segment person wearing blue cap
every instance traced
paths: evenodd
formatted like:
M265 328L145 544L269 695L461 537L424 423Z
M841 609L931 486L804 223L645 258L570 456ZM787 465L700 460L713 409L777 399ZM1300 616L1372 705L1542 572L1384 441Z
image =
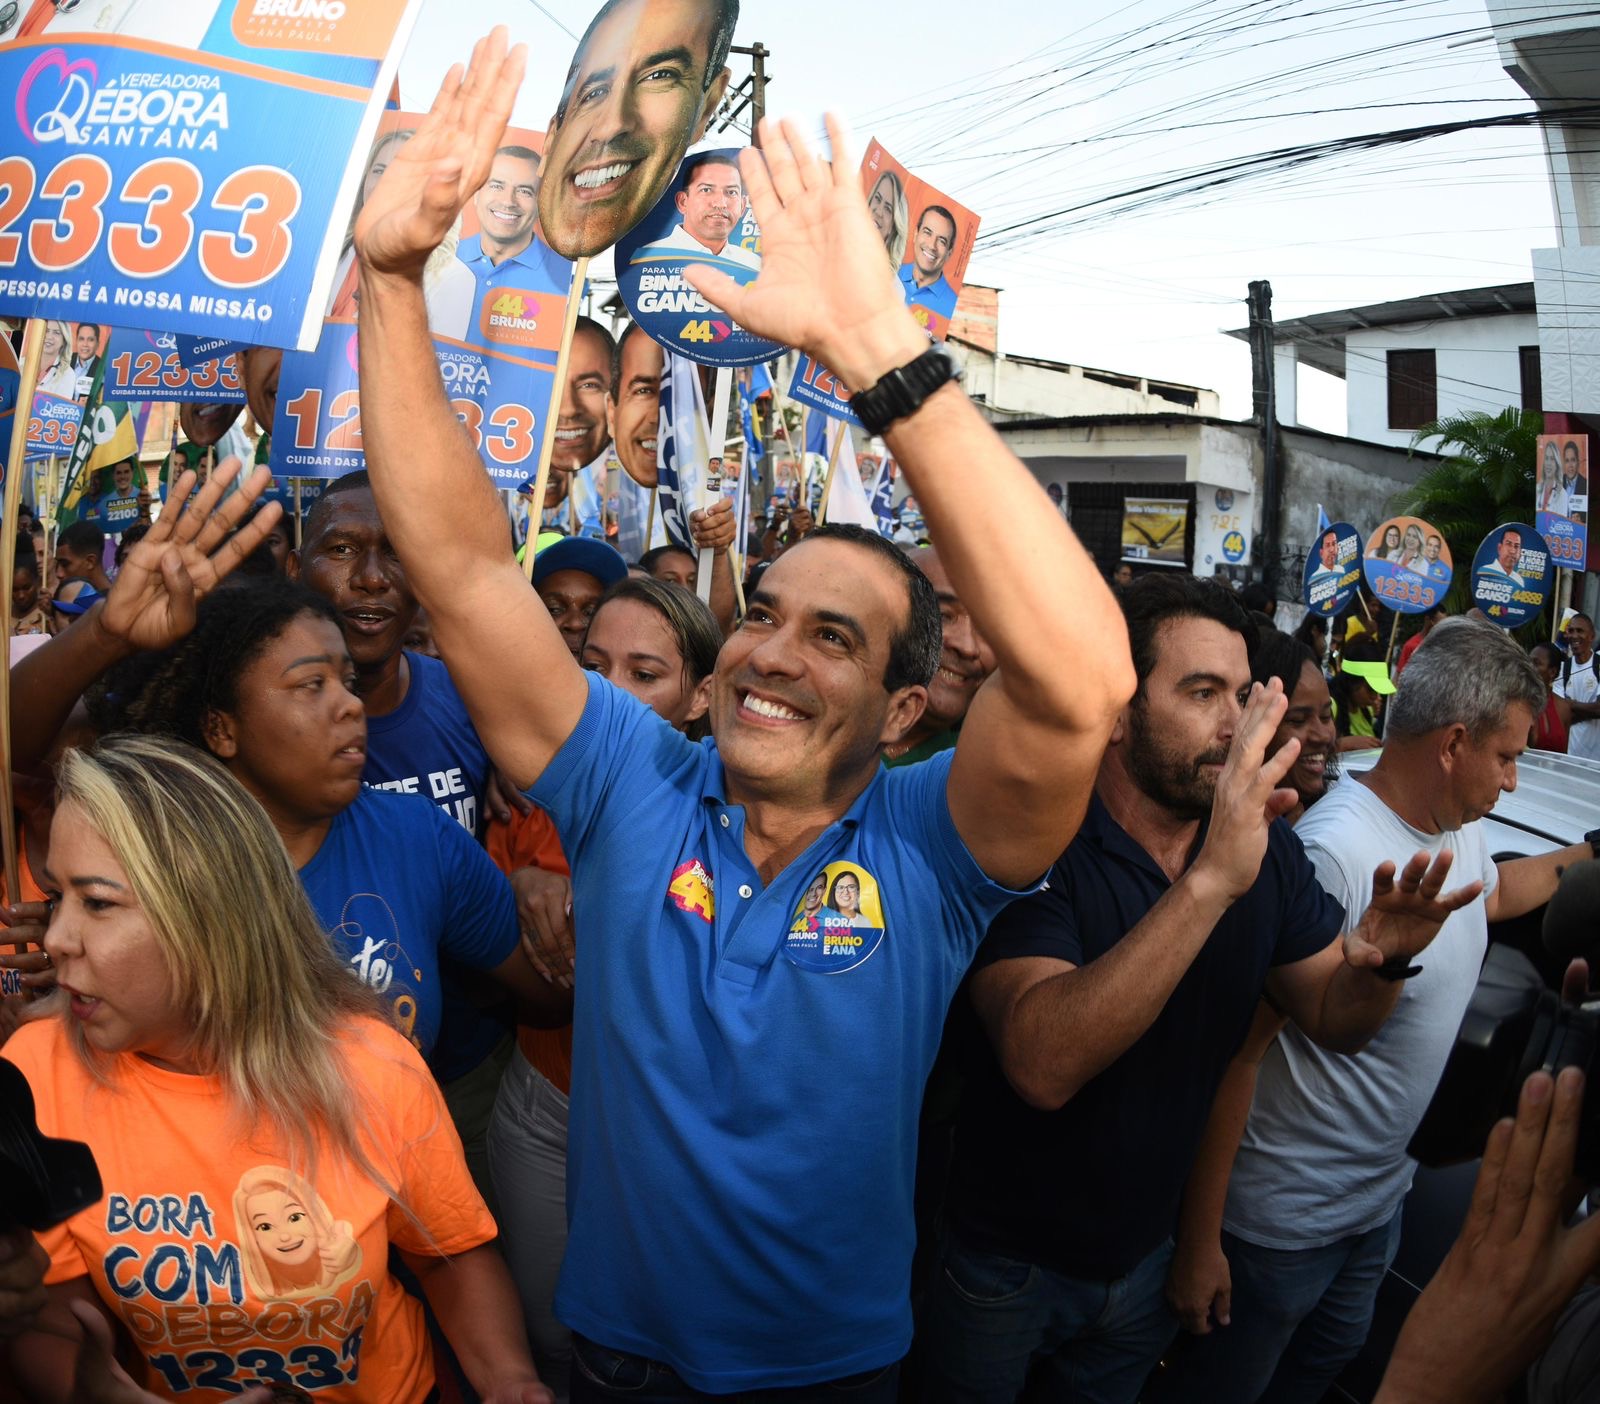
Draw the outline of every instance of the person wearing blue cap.
M580 656L589 621L606 589L628 575L627 561L608 543L584 537L562 537L538 550L534 565L532 582L574 659Z
M1033 477L953 383L953 366L909 312L836 124L831 169L808 148L794 124L763 123L760 155L740 160L765 241L763 271L748 287L697 264L684 272L697 291L752 333L794 346L837 373L912 483L954 585L999 663L973 703L957 746L921 765L885 770L880 754L917 724L940 656L939 603L929 580L892 544L865 527L825 526L791 548L766 573L711 674L711 738L694 743L636 699L576 665L546 609L521 590L498 499L440 387L419 277L498 145L526 61L498 29L456 75L364 207L358 230L364 437L375 492L395 545L495 760L550 814L572 863L577 979L568 1149L570 1230L554 1311L573 1332L573 1401L792 1392L793 1397L892 1401L910 1339L916 1128L947 1007L992 915L1039 880L1079 825L1099 757L1135 682L1124 624L1094 564ZM815 878L848 870L871 925L797 923Z

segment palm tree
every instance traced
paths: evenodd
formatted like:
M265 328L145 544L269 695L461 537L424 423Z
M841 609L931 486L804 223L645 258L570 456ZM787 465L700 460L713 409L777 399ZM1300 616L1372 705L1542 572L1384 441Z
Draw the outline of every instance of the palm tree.
M1446 605L1453 614L1470 607L1470 577L1473 558L1484 538L1500 523L1533 519L1538 437L1544 426L1539 412L1508 407L1496 415L1478 411L1449 416L1424 425L1415 432L1410 447L1413 452L1427 440L1439 440L1434 451L1445 454L1442 460L1424 470L1415 483L1390 500L1392 513L1418 516L1436 526L1449 545L1455 572Z

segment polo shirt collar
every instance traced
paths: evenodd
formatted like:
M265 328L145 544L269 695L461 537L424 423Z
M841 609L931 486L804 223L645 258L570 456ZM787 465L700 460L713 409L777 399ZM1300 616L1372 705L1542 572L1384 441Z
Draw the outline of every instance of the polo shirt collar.
M1086 841L1094 844L1107 854L1142 867L1159 879L1163 886L1171 886L1171 881L1158 863L1114 818L1096 790L1091 793L1089 805L1075 842ZM1209 816L1203 819L1185 862L1185 872L1193 864L1205 841L1209 825Z
M707 807L727 807L725 770L713 738L704 743L709 753L709 761L704 768L701 789L701 803ZM839 825L851 829L859 828L862 815L875 790L888 772L880 765L871 779L845 812L828 827Z

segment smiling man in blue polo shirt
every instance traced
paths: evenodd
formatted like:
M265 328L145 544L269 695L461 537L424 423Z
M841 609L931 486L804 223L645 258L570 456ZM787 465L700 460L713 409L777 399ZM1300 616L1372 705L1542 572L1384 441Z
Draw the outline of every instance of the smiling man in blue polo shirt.
M1121 618L1094 565L1033 479L956 387L901 297L836 127L832 170L813 156L792 124L763 126L764 155L741 166L767 242L764 271L751 286L691 266L689 281L743 325L827 363L855 392L914 486L948 572L1000 665L972 705L956 749L920 766L889 772L878 757L917 722L939 654L938 602L924 575L877 535L847 527L816 532L770 567L712 675L712 741L694 745L574 662L515 569L497 497L444 396L429 347L419 274L497 142L523 67L499 31L478 50L463 89L446 92L365 207L360 228L366 448L388 526L491 753L554 817L572 862L581 974L577 981L569 1179L571 1232L555 1310L576 1332L573 1398L726 1395L784 1386L821 1399L846 1380L858 1399L891 1399L910 1333L913 1159L920 1100L949 1002L990 918L1018 892L1032 889L1081 821L1098 757L1134 682ZM797 921L822 875L866 923Z
M958 295L943 274L954 248L957 225L954 216L944 206L930 205L920 214L913 238L913 261L898 270L906 304L915 311L920 308L924 314L918 318L932 333L940 331L954 314ZM927 313L943 321L931 325Z
M571 283L571 264L556 254L536 236L536 227L540 156L528 148L512 145L496 150L487 180L473 198L481 232L460 241L455 256L473 272L478 286L467 336L474 340L499 340L485 322L484 303L507 289L564 298Z

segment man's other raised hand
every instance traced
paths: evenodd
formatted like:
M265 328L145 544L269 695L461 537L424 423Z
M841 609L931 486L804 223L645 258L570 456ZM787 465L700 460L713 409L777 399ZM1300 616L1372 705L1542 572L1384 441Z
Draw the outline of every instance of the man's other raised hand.
M526 48L521 44L507 50L507 28L499 26L476 44L465 72L456 64L446 76L428 114L412 138L401 144L357 220L354 245L364 267L372 273L419 278L429 255L441 243L470 197L486 182L496 148L500 145L525 68Z

